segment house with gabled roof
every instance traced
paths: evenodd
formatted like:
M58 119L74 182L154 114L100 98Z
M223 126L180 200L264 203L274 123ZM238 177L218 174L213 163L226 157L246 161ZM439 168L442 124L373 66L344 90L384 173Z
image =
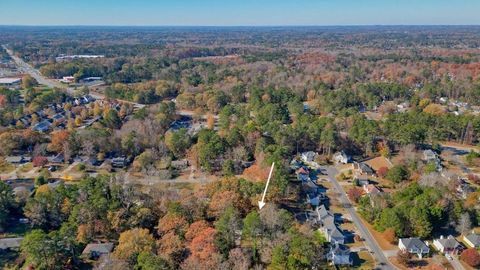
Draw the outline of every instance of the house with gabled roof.
M330 250L327 254L327 260L332 262L331 263L334 265L352 265L353 263L353 258L352 260L350 249L346 246L341 244L335 243L330 246Z
M339 151L333 155L333 160L337 163L339 163L346 164L351 162L351 156L347 155L344 151Z
M463 248L461 244L451 235L450 235L446 238L445 239L442 235L439 239L435 239L433 242L434 247L439 251L442 253L447 254L458 254Z
M463 236L463 240L466 244L467 245L472 248L479 248L480 246L480 235L473 232L472 233L467 235Z
M113 248L113 243L108 242L110 243L91 243L86 246L82 253L82 255L87 257L91 259L96 259L102 256L102 255L106 255L112 252Z
M425 256L429 254L430 250L427 244L422 241L418 238L400 238L399 241L398 246L400 250L405 251L406 251L412 254L416 254L419 258L423 258Z
M324 205L320 205L316 210L318 221L321 227L320 229L324 234L329 242L334 243L344 244L346 239L343 233L337 226L335 223L335 219L333 215L327 210Z

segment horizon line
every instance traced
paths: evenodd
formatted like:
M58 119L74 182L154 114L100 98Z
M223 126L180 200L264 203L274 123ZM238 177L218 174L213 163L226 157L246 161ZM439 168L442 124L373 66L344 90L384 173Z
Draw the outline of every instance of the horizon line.
M165 24L161 25L135 24L128 25L114 24L0 24L0 27L256 27L260 28L265 27L363 27L368 26L372 27L381 26L381 27L388 26L444 26L480 26L480 23L476 24L289 24L281 25L283 24L248 25L199 25Z

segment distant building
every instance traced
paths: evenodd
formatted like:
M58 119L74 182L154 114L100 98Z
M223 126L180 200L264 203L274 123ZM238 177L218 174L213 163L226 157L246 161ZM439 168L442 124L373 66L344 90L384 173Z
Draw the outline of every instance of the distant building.
M346 164L351 162L351 156L347 155L344 151L341 151L334 154L333 158L336 163L339 163Z
M416 254L419 258L423 258L424 256L429 254L430 250L426 243L425 243L418 238L400 238L399 241L398 246L400 250L405 251L406 251L412 254Z
M75 77L73 76L64 76L60 81L60 82L65 83L74 83L75 81Z
M381 193L381 192L375 185L371 184L366 184L368 185L364 185L363 188L366 194L373 195Z
M302 182L310 180L309 173L308 169L307 169L304 167L300 167L297 171L297 176L298 180L302 181Z
M0 86L2 86L11 87L20 85L20 84L22 81L22 79L20 78L0 78Z
M433 244L438 251L445 254L457 254L463 249L461 244L451 235L450 235L446 238L445 239L442 235L439 239L434 239Z
M113 167L122 168L126 167L128 165L128 161L126 157L117 157L112 159L112 163L111 163Z
M0 250L18 250L20 247L23 240L23 238L3 238L5 239L0 239Z
M326 209L324 205L322 205L318 207L317 206L316 210L318 222L322 228L320 230L323 232L328 241L333 244L337 243L340 244L344 244L346 239L343 233L336 225L334 216Z
M30 157L16 156L7 156L5 159L5 161L11 164L21 164L29 162L31 159Z
M90 259L97 259L103 255L107 255L111 253L113 249L113 243L91 243L86 246L82 253L82 255L87 257Z
M33 131L42 132L42 133L46 132L50 129L51 123L47 120L43 120L45 121L42 121L33 126L32 129Z
M358 171L356 172L360 174L365 174L370 176L374 176L375 175L375 171L367 164L363 162L359 162L361 163L355 163L354 165L354 169Z
M348 247L344 245L336 243L335 243L330 246L330 250L327 254L327 260L332 262L333 265L351 265L353 264L353 260L351 256L351 253Z
M480 246L480 235L472 232L472 233L463 237L464 242L470 247L473 248L479 248Z
M312 151L307 151L309 152L305 152L301 154L301 160L306 163L309 163L314 162L317 155L316 153Z
M427 149L428 150L424 150L423 153L424 158L423 159L427 162L434 161L439 158L437 156L437 155L433 150Z
M187 159L184 159L180 160L175 160L171 162L171 166L173 169L182 170L188 168L189 164L188 160Z

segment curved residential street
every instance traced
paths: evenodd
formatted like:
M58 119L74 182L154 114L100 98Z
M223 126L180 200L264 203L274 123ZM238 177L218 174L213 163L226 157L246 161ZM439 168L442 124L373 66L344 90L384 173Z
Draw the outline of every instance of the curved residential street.
M325 166L320 169L327 172L329 180L333 185L336 190L336 192L340 194L339 197L340 202L344 205L346 210L351 217L352 221L355 225L360 233L361 237L365 239L365 241L371 252L376 261L376 269L399 269L391 264L378 244L367 228L360 219L354 208L351 205L350 201L346 195L345 191L335 177L338 173L338 171L335 167L331 166Z

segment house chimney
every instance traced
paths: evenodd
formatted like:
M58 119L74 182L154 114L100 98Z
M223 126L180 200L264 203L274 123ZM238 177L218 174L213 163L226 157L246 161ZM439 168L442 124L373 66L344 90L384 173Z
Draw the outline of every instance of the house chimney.
M443 234L442 236L441 234L440 239L444 239Z

